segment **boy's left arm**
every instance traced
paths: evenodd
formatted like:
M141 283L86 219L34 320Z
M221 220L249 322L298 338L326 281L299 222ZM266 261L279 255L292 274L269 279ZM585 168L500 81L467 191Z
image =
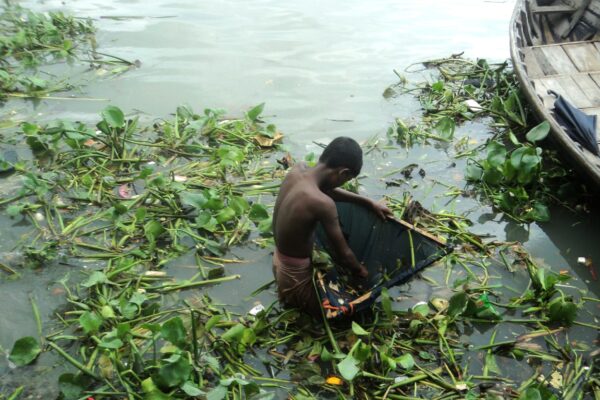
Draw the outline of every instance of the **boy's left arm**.
M391 211L386 205L380 202L375 201L364 196L359 195L340 188L336 188L325 193L335 201L344 202L349 202L353 203L358 204L366 208L373 210L380 218L385 219L389 216L393 215Z

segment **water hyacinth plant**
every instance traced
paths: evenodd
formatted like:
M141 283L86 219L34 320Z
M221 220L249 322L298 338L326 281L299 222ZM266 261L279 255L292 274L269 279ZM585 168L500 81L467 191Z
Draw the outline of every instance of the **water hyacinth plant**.
M493 119L494 134L487 143L476 149L457 152L456 158L469 157L464 177L474 186L475 191L508 217L519 222L547 222L550 218L549 206L557 204L570 208L569 204L582 199L585 192L581 184L570 179L573 172L560 161L555 150L546 146L548 142L544 141L550 130L548 123L543 121L530 129L534 122L521 93L518 83L509 63L490 64L482 59L475 61L464 59L459 55L448 58L423 62L423 67L438 72L439 80L432 83L421 83L409 88L406 82L399 84L399 92L416 94L423 109L423 122L416 125L409 125L398 118L387 134L401 143L410 146L430 142L452 142L456 125L469 120L489 118ZM482 159L472 155L479 150L486 156Z
M226 118L224 110L206 109L199 113L186 106L178 107L173 116L149 125L113 106L104 107L96 124L65 120L47 123L25 122L11 134L30 148L31 155L5 159L0 164L4 182L16 181L15 190L0 197L0 205L13 223L30 228L17 246L24 260L9 267L0 262L2 273L15 277L29 266L42 269L63 263L77 272L58 281L66 303L44 324L33 297L31 303L37 329L4 350L15 376L37 366L51 353L64 363L50 363L61 371L57 383L61 398L199 399L344 398L374 399L579 398L598 395L600 390L597 352L584 342L572 340L575 329L599 330L592 317L598 300L567 284L568 276L548 271L516 244L487 241L469 231L469 219L449 213L426 213L407 197L387 199L396 216L447 239L455 250L422 277L429 286L420 301L407 300L406 291L385 290L371 314L359 316L347 325L331 326L327 320L314 320L294 309L284 309L275 301L247 312L235 306L219 304L200 289L241 279L223 266L240 261L230 250L257 244L272 249L270 209L285 170L294 160L278 151L283 136L274 125L261 121L264 104L258 104L239 118ZM442 80L431 85L431 97L422 99L428 116L423 125L424 139L451 143L458 114L467 119L478 113L459 103L451 84ZM513 157L530 165L540 133L504 153L490 143L491 154L472 164L503 172ZM480 104L506 113L505 119L523 121L517 96L500 92L500 102L485 103L488 84L471 84ZM19 20L41 26L37 36L55 28L69 32L69 20L51 16ZM0 398L13 400L29 394L31 381L16 384L0 382ZM171 277L168 263L185 258L193 262L190 278ZM73 57L79 47L56 35L58 56ZM404 145L418 144L421 139L408 128ZM249 297L272 289L270 279ZM483 63L476 63L477 74L487 69ZM509 285L500 277L507 272L512 278ZM495 190L511 183L502 179Z
M120 58L100 53L96 50L95 29L91 20L77 18L58 12L42 13L34 12L8 1L1 7L0 20L0 87L0 100L12 97L45 97L54 92L70 90L74 85L66 79L53 78L51 74L42 75L40 69L46 66L60 62L87 64L94 68L110 67L113 73L121 73L137 64Z
M273 127L265 127L254 107L241 119L224 119L222 111L208 110L196 115L189 107L180 107L173 118L153 125L150 136L135 118L128 118L118 107L105 107L97 126L61 121L45 125L24 124L20 134L28 138L34 159L15 162L13 176L23 178L24 186L15 196L1 200L14 219L27 218L34 228L28 240L29 258L48 268L53 260L97 260L98 266L76 285L62 281L68 307L59 314L59 323L48 329L39 322L38 337L19 338L8 355L11 361L22 368L50 350L74 369L61 375L57 383L63 399L93 398L244 398L255 399L276 398L286 392L296 399L339 397L402 399L420 397L470 398L538 393L592 393L598 371L580 357L590 350L563 342L565 329L571 325L597 329L577 318L588 302L580 292L569 292L556 285L568 278L542 269L516 244L487 242L468 232L468 224L461 218L424 212L408 200L389 199L395 214L453 241L455 250L434 268L445 268L449 297L434 296L407 309L395 305L397 300L386 290L372 314L360 317L347 326L330 326L327 321L315 321L295 309L282 309L276 302L252 314L234 313L202 293L187 294L183 292L240 278L223 272L227 248L252 241L268 245L270 204L259 201L276 190L284 172L273 153L282 135ZM535 381L536 371L528 381L502 376L509 360L528 359L565 376L563 387ZM475 347L464 342L462 331L482 324L498 330L520 323L528 333L497 342L493 333L487 345ZM192 253L199 271L190 279L174 280L162 268L168 261ZM511 300L515 293L497 281L497 273L505 269L529 282L523 294ZM478 357L486 358L482 369L472 362ZM18 396L24 389L17 388L11 395ZM428 278L432 286L444 285ZM573 373L587 380L570 378ZM270 287L266 284L252 295ZM568 364L570 372L559 369Z

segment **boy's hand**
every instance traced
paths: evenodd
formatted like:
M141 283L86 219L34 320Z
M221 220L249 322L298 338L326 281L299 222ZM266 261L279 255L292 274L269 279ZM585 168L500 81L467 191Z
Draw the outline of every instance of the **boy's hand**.
M355 273L358 277L363 278L367 278L368 276L368 271L365 266L361 263L359 268Z
M374 212L382 219L384 220L388 217L394 216L391 210L384 204L383 203L372 200L371 201L371 207Z

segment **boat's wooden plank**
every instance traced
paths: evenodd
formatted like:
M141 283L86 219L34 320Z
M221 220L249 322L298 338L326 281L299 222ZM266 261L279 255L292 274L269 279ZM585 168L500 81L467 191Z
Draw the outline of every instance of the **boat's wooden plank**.
M593 43L580 44L566 44L562 46L563 49L569 57L578 70L581 72L600 71L600 53Z
M555 32L555 26L554 19L550 19L550 17L546 14L540 14L538 18L539 20L539 28L541 32L541 39L543 45L552 44L557 42L557 36Z
M562 87L555 86L551 88L545 83L545 79L533 79L532 83L539 98L541 99L542 103L546 109L551 110L554 108L554 103L555 99L552 95L548 94L548 90L551 89L556 91L559 90L563 91Z
M558 46L544 46L539 48L542 52L555 71L560 74L567 74L579 72L571 60L562 47Z
M526 1L524 10L521 10L520 15L521 13L522 31L527 44L530 45L533 43L532 36L537 37L539 36L539 32L537 30L536 24L533 20L533 14L529 12L529 2Z
M523 61L526 67L527 73L530 79L540 78L546 75L542 69L531 47L525 47L521 49L523 53Z
M577 108L592 107L596 105L588 98L585 93L580 87L577 83L573 76L566 76L558 78L562 87L566 90L566 95L565 93L561 93L574 104Z
M582 0L582 2L577 10L571 17L570 25L563 32L561 36L563 38L567 38L583 16L586 10L592 1L590 0Z
M577 74L570 77L576 82L579 87L592 103L593 107L600 107L600 86L593 80L589 74Z
M554 67L550 61L546 56L543 51L543 47L533 47L532 52L542 71L545 76L558 74L558 71Z
M536 14L544 13L570 13L575 11L576 9L570 6L566 5L539 6L535 4L531 7L531 11Z
M590 78L599 86L600 86L600 72L597 72L593 73L589 73Z
M559 43L555 43L543 45L538 44L534 45L531 46L535 48L548 47L559 47L563 46L566 42L563 42ZM600 45L600 41L596 40L578 40L580 41L567 42L570 44L578 44L595 43L599 43Z
M575 82L571 76L563 76L559 77L551 77L539 78L547 88L552 90L563 96L566 99L578 108L593 107L593 104Z

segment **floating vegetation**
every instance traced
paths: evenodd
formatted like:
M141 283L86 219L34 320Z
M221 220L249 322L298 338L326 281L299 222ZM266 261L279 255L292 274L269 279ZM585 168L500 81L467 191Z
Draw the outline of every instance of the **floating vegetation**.
M65 80L55 78L49 74L42 76L37 69L49 64L64 61L71 63L76 61L88 63L94 68L110 65L114 73L123 72L136 64L122 59L96 52L95 29L91 21L80 19L57 12L47 14L34 12L8 2L2 7L0 15L0 100L10 97L45 97L50 93L72 89L72 84Z
M395 214L428 231L447 237L456 249L431 269L444 270L445 282L425 276L431 287L447 291L408 305L385 289L373 312L345 325L331 326L325 321L317 323L297 310L279 309L277 302L242 315L214 302L205 294L183 292L240 278L224 274L225 250L252 241L268 246L270 225L267 199L276 191L284 171L274 151L282 136L274 126L260 122L261 104L239 119L225 119L223 111L207 109L199 115L187 107L178 107L173 118L145 127L113 105L104 109L96 126L62 120L44 126L25 122L19 134L31 147L34 159L14 161L11 179L20 178L23 186L15 195L0 199L8 214L28 221L34 228L21 245L28 262L49 268L55 260L72 264L95 261L93 270L79 283L62 280L68 306L57 314L57 320L48 327L38 320L38 334L19 339L8 353L9 360L21 369L50 350L73 368L60 376L58 385L63 398L130 398L157 399L198 397L212 400L245 398L264 399L286 396L296 399L331 398L413 399L418 398L554 398L579 399L598 391L600 374L591 346L569 340L569 327L597 330L598 326L581 321L598 302L565 282L570 278L538 266L518 244L487 242L468 232L469 221L457 215L428 213L408 198L389 200ZM163 268L167 262L191 253L199 271L191 279L174 280ZM487 332L485 344L464 338L475 329ZM515 289L503 283L499 275L509 272L520 285ZM15 399L27 389L18 387L6 397Z
M568 173L554 157L553 153L546 155L547 151L535 145L549 134L550 127L547 122L542 122L527 133L525 142L521 143L513 133L509 132L509 136L512 144L511 148L496 140L490 141L486 147L486 158L482 160L471 159L466 172L466 180L479 184L481 189L496 207L515 220L524 222L535 221L546 222L550 220L548 205L554 202L561 203L561 198L567 198L574 185L571 181L566 179Z
M405 92L416 93L423 109L423 122L417 125L408 125L399 118L388 132L388 136L407 146L433 141L451 142L453 138L456 124L477 118L488 118L493 121L494 135L479 150L484 152L484 158L473 157L474 150L458 152L457 157L469 157L465 175L479 193L507 216L519 222L546 221L550 219L549 205L556 204L567 206L575 200L580 199L585 191L580 184L567 177L572 176L572 171L561 163L555 150L540 147L539 143L545 139L549 131L549 124L543 123L529 130L533 119L522 96L518 83L509 63L491 64L484 60L471 61L456 55L450 58L428 61L421 65L438 73L439 80L432 83L421 83L412 88L401 85Z

